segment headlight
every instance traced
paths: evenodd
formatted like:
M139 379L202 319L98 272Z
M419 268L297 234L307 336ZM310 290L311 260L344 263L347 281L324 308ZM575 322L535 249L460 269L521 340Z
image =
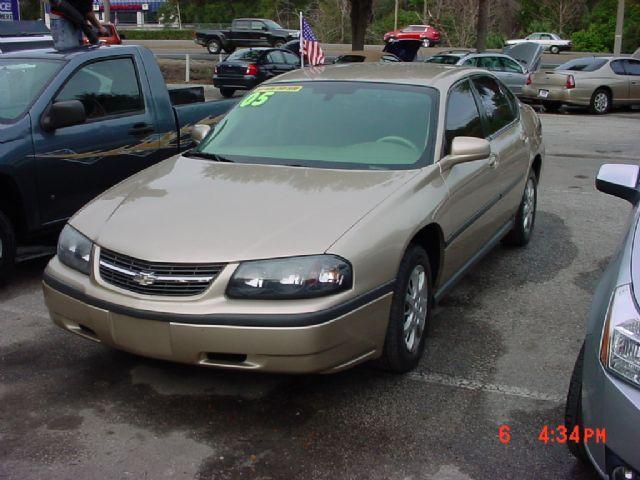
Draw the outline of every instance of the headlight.
M57 255L60 261L65 265L82 273L89 275L90 271L90 261L92 248L93 244L90 240L75 229L67 224L62 231L59 238L57 249Z
M257 261L250 261L241 263L230 280L226 293L229 298L260 299L291 299L314 298L333 294L352 288L352 269L348 262L339 257L331 255L315 255L309 256Z
M631 284L618 287L613 294L609 307L602 337L600 356L602 364L608 369L640 387L640 317L635 306Z

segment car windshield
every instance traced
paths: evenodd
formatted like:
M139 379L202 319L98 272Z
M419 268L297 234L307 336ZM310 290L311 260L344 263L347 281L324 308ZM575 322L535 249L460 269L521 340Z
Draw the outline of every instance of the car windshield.
M64 63L60 61L37 59L0 59L0 122L7 123L19 119L33 103L43 89Z
M264 20L264 22L269 28L270 29L282 29L282 28L279 24L274 21L270 20Z
M589 72L597 70L607 63L607 60L601 58L592 57L588 58L581 58L572 60L558 66L555 70L560 71L584 71Z
M420 167L433 161L433 148L437 117L438 91L429 87L364 82L315 81L272 85L260 87L246 97L216 126L214 131L194 150L194 154L208 155L234 162L306 166L323 168L366 169L408 169Z
M257 50L246 49L242 50L238 50L227 57L226 61L257 61L261 54L263 53L262 50Z

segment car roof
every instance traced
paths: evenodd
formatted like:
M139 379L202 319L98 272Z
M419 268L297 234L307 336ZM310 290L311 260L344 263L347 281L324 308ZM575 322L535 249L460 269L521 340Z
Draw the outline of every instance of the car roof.
M76 57L87 53L88 52L106 49L110 51L117 50L122 54L135 52L141 46L129 45L101 45L93 46L85 45L72 49L60 51L50 48L39 49L19 50L1 54L0 58L21 58L36 59L63 60L68 61Z
M233 21L235 21L239 20L248 21L273 21L273 20L262 18L248 17L244 17L242 18L238 18Z
M299 69L275 78L267 83L306 81L354 81L411 85L428 86L445 89L458 80L472 73L487 74L487 71L475 68L463 68L454 66L419 62L393 62L391 63L347 63L313 68Z

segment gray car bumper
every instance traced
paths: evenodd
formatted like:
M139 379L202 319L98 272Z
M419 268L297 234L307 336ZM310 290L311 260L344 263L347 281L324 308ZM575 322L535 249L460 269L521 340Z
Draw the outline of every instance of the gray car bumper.
M640 474L640 390L604 370L599 360L599 338L587 338L583 382L583 421L585 428L606 429L606 442L591 440L584 442L587 452L602 478L610 479L610 473L618 466L629 468Z

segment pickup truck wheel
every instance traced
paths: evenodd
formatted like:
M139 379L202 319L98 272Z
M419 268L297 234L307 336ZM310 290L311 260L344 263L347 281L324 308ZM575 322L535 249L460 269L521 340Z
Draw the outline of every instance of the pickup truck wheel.
M433 295L431 271L429 257L424 249L415 245L409 247L401 262L394 291L389 320L385 340L383 353L378 363L383 369L396 373L405 373L416 367L424 351L427 327L430 322L433 303Z
M528 244L532 234L535 222L537 199L537 179L535 173L531 171L527 180L520 206L516 215L513 228L509 232L502 240L502 244L513 246L524 246Z
M211 39L207 44L207 49L210 54L218 54L221 52L222 48L220 41L216 39Z
M611 107L611 95L608 90L602 88L598 88L593 94L591 98L590 105L590 110L592 114L602 115L608 113Z
M278 39L273 42L272 45L275 48L280 48L285 44L284 40Z
M580 442L568 441L567 445L571 454L579 460L588 464L588 457L584 445L582 435L583 431L582 410L582 377L584 357L584 344L583 344L575 364L571 378L566 402L564 424L567 430L567 435L570 435L576 427L580 430Z
M553 54L559 54L560 52L560 50L558 46L551 46L550 48L550 52Z
M15 260L16 248L16 241L14 229L9 219L0 211L0 282L7 278Z
M220 92L223 97L226 98L232 98L236 90L235 89L225 88L220 88Z

